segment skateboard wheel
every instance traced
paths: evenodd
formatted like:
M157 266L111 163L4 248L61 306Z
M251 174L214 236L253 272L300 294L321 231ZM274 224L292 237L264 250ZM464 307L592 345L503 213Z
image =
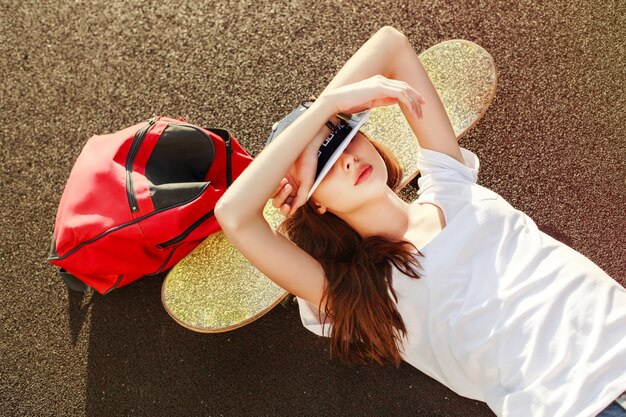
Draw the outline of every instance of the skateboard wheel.
M285 297L280 303L285 309L290 309L293 305L297 304L297 300L295 296L290 293L288 293Z

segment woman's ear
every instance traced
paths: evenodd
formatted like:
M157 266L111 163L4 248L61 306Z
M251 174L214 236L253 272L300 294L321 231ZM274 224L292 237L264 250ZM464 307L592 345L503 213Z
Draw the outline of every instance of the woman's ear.
M318 213L319 214L324 214L326 211L326 207L324 206L312 199L312 202L315 208L315 209Z

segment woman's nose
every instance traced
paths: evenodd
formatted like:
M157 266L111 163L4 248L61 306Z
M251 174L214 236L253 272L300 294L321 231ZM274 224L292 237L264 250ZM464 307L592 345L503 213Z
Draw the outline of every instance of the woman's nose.
M348 152L344 152L341 157L342 165L344 169L344 170L349 171L353 170L358 159L354 154Z

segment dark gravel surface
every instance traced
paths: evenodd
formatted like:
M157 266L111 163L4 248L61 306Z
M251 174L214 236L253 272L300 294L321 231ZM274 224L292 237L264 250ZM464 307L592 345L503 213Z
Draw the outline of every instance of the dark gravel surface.
M376 1L297 1L281 4L251 1L211 3L189 2L56 1L48 2L5 0L0 5L0 73L1 265L0 414L10 416L474 416L493 416L486 404L460 397L404 362L401 368L346 368L329 359L326 342L302 327L297 309L277 308L253 323L235 331L214 335L192 333L172 321L159 302L163 277L140 280L107 296L70 294L46 260L59 199L75 159L90 135L118 130L155 115L182 116L194 124L229 127L252 156L260 152L272 124L310 94L318 94L350 55L381 26L390 24L405 32L418 52L447 39L463 38L476 42L493 54L501 78L491 110L461 142L482 158L479 183L494 190L534 219L540 229L583 253L623 285L626 281L626 180L625 99L626 67L626 5L620 1Z

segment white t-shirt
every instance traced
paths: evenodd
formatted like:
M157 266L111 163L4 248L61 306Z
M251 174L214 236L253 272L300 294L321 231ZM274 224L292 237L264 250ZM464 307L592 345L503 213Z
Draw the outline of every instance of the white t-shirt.
M479 169L479 158L471 151L461 148L466 165L445 154L422 148L417 159L420 172L418 198L414 203L427 202L438 205L445 214L446 227L420 250L425 257L418 257L421 279L412 279L393 267L393 287L398 297L397 307L407 328L407 335L399 346L404 360L462 396L485 402L499 416L540 417L595 416L626 389L626 290L588 258L565 244L540 231L532 219L512 206L500 195L476 183ZM299 309L303 325L315 334L329 337L333 324L327 319L323 335L316 305L298 297Z

